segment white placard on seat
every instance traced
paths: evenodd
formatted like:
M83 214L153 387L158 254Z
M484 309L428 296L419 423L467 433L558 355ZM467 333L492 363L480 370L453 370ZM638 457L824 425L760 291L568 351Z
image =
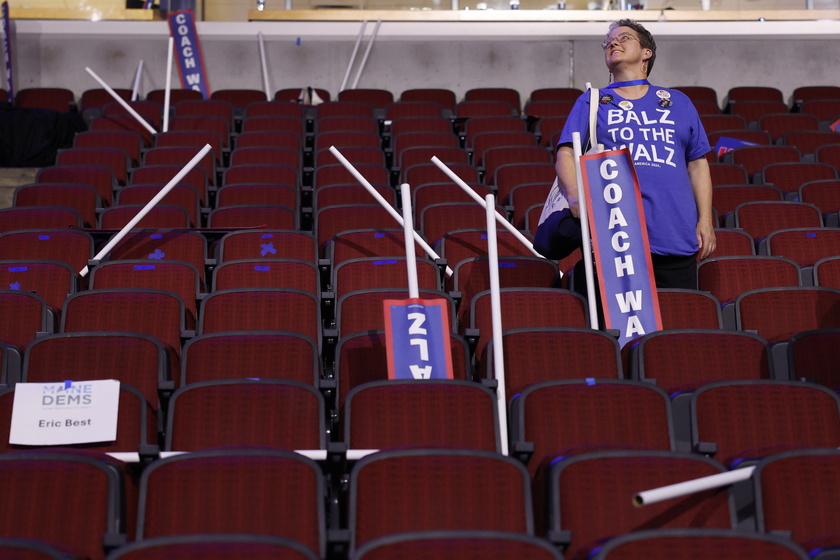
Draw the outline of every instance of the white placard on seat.
M93 381L70 381L51 383L16 383L9 439L9 444L26 445L59 445L114 441L116 437L120 383L115 380L97 380Z

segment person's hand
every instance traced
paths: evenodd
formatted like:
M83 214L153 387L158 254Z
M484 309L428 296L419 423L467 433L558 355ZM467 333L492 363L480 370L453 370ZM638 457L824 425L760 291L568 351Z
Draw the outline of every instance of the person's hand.
M698 243L700 247L700 258L704 259L710 256L716 249L716 239L713 224L709 221L702 221L697 223L696 231Z
M577 197L570 194L566 194L565 197L569 205L570 212L574 218L580 219L580 214L579 203Z

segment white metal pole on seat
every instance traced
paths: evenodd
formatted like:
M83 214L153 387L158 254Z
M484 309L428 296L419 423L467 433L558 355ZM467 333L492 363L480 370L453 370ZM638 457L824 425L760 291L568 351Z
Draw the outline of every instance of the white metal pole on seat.
M153 127L144 119L123 99L90 68L86 67L85 69L110 95L128 111L130 115L136 119L142 126L152 134L157 134L157 130Z
M639 507L656 503L666 500L725 486L747 480L752 476L755 466L744 468L699 478L637 493L632 498L633 504Z
M112 238L94 258L94 260L100 260L105 257L118 242L122 240L129 231L185 177L201 160L211 149L210 144L206 144L162 189ZM80 277L85 277L90 270L86 265L79 273Z
M431 161L457 184L463 190L474 200L482 206L486 208L486 202L475 191L436 156L432 156ZM504 217L494 209L496 220L537 257L545 258L534 249L533 244Z
M351 56L350 60L343 79L340 86L339 92L344 90L346 86L353 65L354 65L358 50L367 25L367 20L363 20L361 26L360 30L355 43Z
M577 184L577 189L582 238L582 254L584 262L590 323L590 328L596 329L599 327L594 285L594 274L591 247L591 240L582 175L582 168L580 158L582 153L580 132L574 132L572 136Z
M409 185L404 183L401 187L402 210L405 242L406 258L406 262L408 277L409 298L415 299L419 297L419 290L417 270L413 233L414 233L411 200Z
M334 146L330 146L329 150L338 160L374 198L403 228L404 226L404 221L402 217L376 190L371 184ZM424 250L428 255L434 259L440 259L440 257L416 231L412 229L413 238ZM447 266L446 271L447 276L451 276L455 273L451 268Z
M497 382L496 395L500 430L501 450L504 455L508 455L507 410L507 403L505 385L504 358L502 335L502 321L500 297L500 287L498 261L498 251L496 231L495 199L492 194L487 194L485 200L486 215L491 306L493 351L494 357L494 376Z
M271 96L267 63L264 42L263 33L260 31L258 35L259 50L261 63L261 68L262 72L264 89L266 97L266 101L271 101Z
M165 84L163 115L163 123L162 128L163 132L168 132L169 122L169 116L171 92L171 81L172 67L174 52L174 38L170 36L168 42L167 60Z
M373 33L370 40L367 45L366 49L354 80L352 87L352 89L356 89L362 73L367 61L373 45L377 37L382 20L377 20Z
M140 59L138 65L133 86L131 98L132 102L137 100L139 91L139 86L141 78L144 63L142 59Z

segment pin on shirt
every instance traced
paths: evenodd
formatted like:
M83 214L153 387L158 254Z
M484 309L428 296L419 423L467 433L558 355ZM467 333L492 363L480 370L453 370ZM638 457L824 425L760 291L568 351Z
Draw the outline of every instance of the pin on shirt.
M661 90L657 90L656 95L661 99L670 99L671 95L667 90L659 89Z
M668 108L672 106L673 105L673 101L669 99L665 98L663 98L659 100L659 105L664 108Z
M619 107L623 109L628 111L632 109L633 107L633 103L629 101L625 100L619 103Z
M606 94L601 96L600 101L601 104L607 104L611 103L613 99L612 95L611 95Z

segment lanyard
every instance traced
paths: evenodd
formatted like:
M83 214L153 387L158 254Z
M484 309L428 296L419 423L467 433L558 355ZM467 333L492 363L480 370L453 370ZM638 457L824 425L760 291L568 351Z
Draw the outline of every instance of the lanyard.
M642 85L650 85L650 82L646 79L636 79L638 80L633 80L618 82L614 82L608 85L607 88L611 89L615 88L631 86Z

